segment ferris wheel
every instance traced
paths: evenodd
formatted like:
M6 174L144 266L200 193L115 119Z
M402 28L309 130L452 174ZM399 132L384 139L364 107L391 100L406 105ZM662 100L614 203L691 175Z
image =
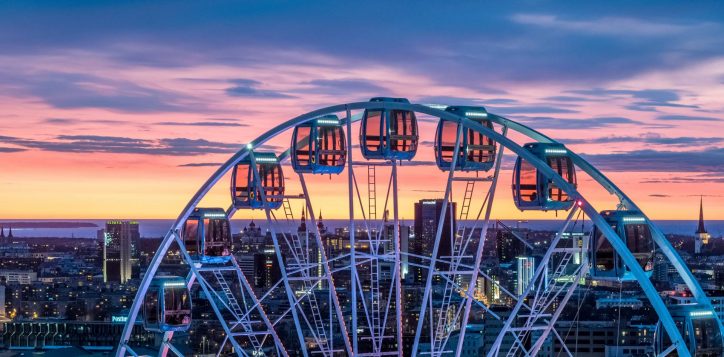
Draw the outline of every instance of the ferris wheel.
M369 101L337 105L315 110L287 121L251 141L218 168L191 199L164 238L142 280L115 355L138 356L148 347L134 340L134 330L141 326L162 336L158 355L183 355L195 346L184 346L181 341L196 330L194 307L204 305L214 312L202 320L215 322L214 345L204 349L216 355L263 356L376 356L399 355L459 356L465 352L465 336L471 321L495 321L499 332L486 348L488 356L531 356L544 353L552 344L560 346L555 354L573 355L555 324L583 279L637 283L658 317L657 354L721 355L723 326L702 288L667 239L630 198L588 162L558 142L526 126L486 111L484 107L412 104L404 98L374 98ZM555 235L537 247L543 254L520 286L511 290L483 268L487 233L491 227L494 202L511 199L497 190L503 168L512 168L512 203L526 215L544 212L565 212ZM255 210L263 215L269 238L266 263L280 278L261 287L245 272L234 246L229 220L240 210ZM424 202L436 217L425 227L427 240L420 236L410 239L410 227L404 227L400 212L401 203L409 205L401 195L417 178L404 175L406 169L427 165L438 173L442 199ZM650 280L655 253L665 258L681 277L694 297L682 312L666 305ZM331 201L348 222L334 234L323 232L316 217ZM200 203L214 187L229 187L229 208L200 207ZM187 275L170 276L162 264L172 246L177 246ZM589 185L603 190L611 199L602 205L582 195ZM293 226L294 212L304 211L310 225ZM484 289L494 290L503 304L497 304L484 294ZM583 177L590 181L586 188L576 182ZM704 337L696 331L703 328L713 332ZM270 143L290 143L284 150ZM435 160L415 161L424 154ZM584 219L594 228L581 229ZM518 158L508 160L507 151ZM400 239L403 229L408 239Z

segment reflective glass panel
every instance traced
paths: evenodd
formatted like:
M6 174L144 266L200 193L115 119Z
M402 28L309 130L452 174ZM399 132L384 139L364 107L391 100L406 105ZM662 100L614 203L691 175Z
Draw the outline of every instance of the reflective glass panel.
M190 303L190 297L187 289L183 287L174 287L172 288L166 288L164 292L165 323L171 325L184 325L190 323L190 312L191 308Z
M547 159L549 166L561 176L565 180L570 183L575 185L575 175L573 166L570 158L563 156L558 157L550 157ZM553 182L549 182L549 198L553 201L568 201L569 197L565 191L557 187Z
M519 168L519 195L521 201L530 202L534 202L538 200L537 179L537 169L531 164L524 160L520 160L521 164Z
M495 151L495 146L493 140L479 132L469 128L468 133L468 137L467 160L472 162L485 163L489 163L494 161ZM481 124L487 127L492 128L491 124L484 120Z
M250 173L250 165L247 163L241 163L236 166L235 184L235 188L234 193L235 197L240 199L244 201L248 200L249 196Z
M626 224L625 226L626 243L628 248L634 256L639 264L643 269L648 271L653 269L654 245L649 225L644 223L642 224Z
M297 127L297 130L295 146L295 156L298 164L302 166L309 166L312 155L311 141L310 139L311 127L306 126L304 127Z
M146 321L150 324L154 324L158 323L158 312L159 310L158 291L151 287L147 293L144 300L144 309Z
M701 318L691 320L694 333L694 338L696 342L697 352L697 356L705 354L699 354L702 353L722 352L722 345L721 334L714 318Z
M387 140L380 132L382 124L382 111L376 110L370 110L366 112L367 116L365 124L365 142L367 150L375 151L379 151L380 146L381 144L380 140Z
M614 249L610 243L603 234L600 229L596 229L596 245L594 253L595 254L596 268L599 271L606 272L615 270L615 260L617 256L615 253ZM612 229L616 232L616 225L612 225Z
M440 150L440 156L443 162L451 163L453 156L454 152L457 133L458 129L458 125L456 122L444 120L442 123L440 136L438 146L438 150ZM463 142L462 137L460 141L460 145L462 148Z
M185 223L182 232L184 242L187 252L192 255L198 253L198 234L199 223L198 219L194 218L189 218Z
M342 127L334 127L331 126L327 127L318 127L319 137L319 156L320 164L326 166L343 166L346 155L343 131Z
M393 110L390 113L391 120L390 125L390 130L391 148L393 151L404 152L412 151L416 150L416 123L414 113L409 111Z

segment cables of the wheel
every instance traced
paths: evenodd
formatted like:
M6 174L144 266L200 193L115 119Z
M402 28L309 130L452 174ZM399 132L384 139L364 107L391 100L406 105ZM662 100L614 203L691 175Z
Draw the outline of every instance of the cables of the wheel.
M565 343L570 335L572 329L575 324L576 328L576 344L575 353L577 353L578 337L578 321L580 314L582 304L585 300L590 290L590 285L587 285L586 289L582 298L581 298L579 293L579 300L577 310L573 320L572 320L568 330L566 333L565 337L562 342ZM560 350L556 356L560 356L563 349Z
M620 333L621 317L621 311L623 304L621 303L622 291L623 287L623 283L619 278L619 294L618 301L620 305L618 308L617 328L616 341L616 350L618 354L619 348L620 337L621 331Z

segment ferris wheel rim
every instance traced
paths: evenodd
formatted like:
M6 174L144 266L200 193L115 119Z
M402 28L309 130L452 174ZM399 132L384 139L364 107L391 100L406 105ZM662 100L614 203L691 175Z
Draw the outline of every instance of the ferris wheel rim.
M464 116L420 104L383 102L353 102L316 109L288 120L264 133L242 147L217 169L194 195L181 212L164 238L137 292L147 289L161 261L162 256L161 251L165 252L173 241L173 235L177 233L184 221L209 191L213 187L238 163L246 158L253 149L260 146L300 124L305 123L323 115L344 112L348 113L346 120L351 124L360 120L349 115L350 110L377 109L395 109L406 110L429 115L446 120L450 120L488 136L503 147L507 148L533 165L547 178L576 201L582 202L582 209L609 240L618 240L618 247L612 242L617 253L621 255L627 265L636 260L615 232L610 229L600 215L578 190L570 184L541 160L527 151L520 145L497 132ZM710 301L679 255L675 252L656 225L651 222L632 200L608 178L591 164L576 153L566 148L575 165L591 176L600 185L612 194L616 195L627 208L641 211L649 225L653 227L656 245L660 247L682 276L699 303L711 309ZM644 291L660 318L664 319L663 324L673 343L678 343L682 354L686 356L684 339L676 328L670 313L657 294L651 295L652 286L641 267L636 264L630 264L632 272L639 284L645 284ZM550 143L559 142L525 125L489 112L488 119L539 142ZM134 302L127 322L120 340L117 355L124 355L132 328L140 311L140 299L136 298ZM291 150L287 149L280 156L280 160L288 157ZM720 329L724 330L718 317L715 313ZM346 150L354 150L351 146Z

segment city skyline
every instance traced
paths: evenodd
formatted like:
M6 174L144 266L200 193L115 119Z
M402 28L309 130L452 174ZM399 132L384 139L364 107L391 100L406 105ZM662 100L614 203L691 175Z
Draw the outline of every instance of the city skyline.
M414 102L482 105L562 141L593 163L634 199L652 219L696 219L698 195L703 194L707 220L724 220L723 96L724 44L717 34L724 28L721 5L689 6L671 12L668 6L653 7L624 4L618 10L591 4L575 10L555 3L531 4L523 10L502 5L466 5L461 8L393 5L381 16L372 8L328 3L305 6L272 4L251 6L242 12L172 3L68 6L72 19L52 5L4 4L1 18L0 93L0 184L4 186L0 217L12 219L174 218L216 166L270 126L315 108L344 102L365 101L376 95L406 96ZM402 163L401 216L412 218L412 202L443 193L444 172ZM493 212L496 218L523 218L510 201L510 168L504 166ZM315 205L334 207L324 212L327 219L345 218L347 204L335 202L335 196L316 191ZM415 161L431 161L434 123L422 121L420 127L422 145ZM346 193L345 175L332 179L317 177L312 183ZM228 191L214 190L206 206L228 206ZM113 26L98 26L96 15L114 14ZM288 146L289 136L272 143L278 150ZM263 218L260 213L243 217ZM345 17L332 16L344 10Z

